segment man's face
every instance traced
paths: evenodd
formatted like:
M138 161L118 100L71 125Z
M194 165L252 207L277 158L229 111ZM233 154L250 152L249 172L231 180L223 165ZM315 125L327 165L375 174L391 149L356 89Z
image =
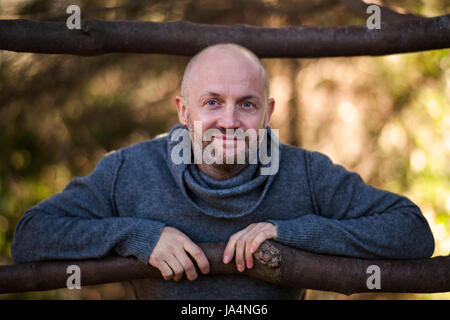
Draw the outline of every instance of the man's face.
M211 143L216 148L223 148L223 163L229 163L226 159L231 157L235 164L238 153L248 152L248 138L245 144L237 142L234 136L227 134L227 129L247 131L249 129L257 130L268 125L274 104L273 99L267 99L264 74L257 64L246 57L221 53L211 54L199 61L193 70L188 87L188 96L186 101L181 97L177 97L177 105L180 122L188 126L192 137L201 135L199 140L208 129L217 129L222 134L212 137L210 141L202 141L202 151ZM194 125L195 121L201 121L201 132L194 132Z

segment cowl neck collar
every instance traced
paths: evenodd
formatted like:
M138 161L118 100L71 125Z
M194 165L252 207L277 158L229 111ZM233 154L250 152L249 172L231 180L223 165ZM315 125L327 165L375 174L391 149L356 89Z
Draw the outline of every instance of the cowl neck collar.
M179 144L183 144L185 148L191 148L191 142L187 127L180 125L175 125L168 134L168 165L177 184L188 201L203 213L207 215L219 218L236 218L248 215L254 211L262 202L276 175L260 175L260 168L271 166L270 162L264 165L258 160L256 164L250 164L235 176L225 180L216 180L208 175L199 170L195 164L184 164L186 163L175 164L171 159L173 148ZM267 127L268 131L267 138L268 151L272 142L270 127ZM180 129L186 131L181 140L180 137ZM177 129L177 135L173 134Z

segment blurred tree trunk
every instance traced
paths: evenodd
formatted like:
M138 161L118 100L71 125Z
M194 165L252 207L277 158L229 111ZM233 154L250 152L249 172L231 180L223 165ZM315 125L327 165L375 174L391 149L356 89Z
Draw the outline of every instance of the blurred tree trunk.
M287 62L289 66L289 77L292 88L291 96L288 103L289 107L289 124L288 122L289 129L289 133L288 144L295 146L301 146L301 138L298 129L300 125L300 101L298 91L298 86L297 75L300 69L301 63L296 59L292 59Z
M298 127L300 126L299 119L300 121L299 99L297 75L301 67L301 62L297 59L288 60L289 68L288 66L290 82L292 87L291 96L289 102L289 126L290 134L289 138L288 143L294 146L300 146L300 139ZM297 20L296 14L290 14L288 17L288 21L289 25L295 25Z

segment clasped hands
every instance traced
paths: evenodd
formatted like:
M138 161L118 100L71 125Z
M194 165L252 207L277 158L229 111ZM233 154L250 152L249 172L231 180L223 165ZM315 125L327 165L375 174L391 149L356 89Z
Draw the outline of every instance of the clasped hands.
M166 226L164 227L159 239L153 250L149 260L149 264L159 269L165 280L181 281L184 273L189 280L195 280L198 276L196 269L192 260L188 257L187 252L191 255L197 264L200 270L204 274L209 273L210 267L206 256L199 246L194 243L190 238L176 228ZM246 268L250 269L254 266L253 254L259 247L261 243L267 239L275 239L277 235L276 226L269 222L252 223L244 229L237 232L230 237L224 252L223 261L226 264L230 263L235 256L236 268L241 272Z

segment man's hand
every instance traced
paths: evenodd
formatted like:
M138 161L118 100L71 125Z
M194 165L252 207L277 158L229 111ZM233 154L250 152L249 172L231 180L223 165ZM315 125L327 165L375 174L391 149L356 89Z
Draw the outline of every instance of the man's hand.
M277 236L276 226L269 222L262 222L249 225L248 227L232 235L229 240L224 253L223 263L227 264L231 261L235 252L237 253L235 258L237 267L240 272L244 271L246 264L249 269L253 267L253 254L259 247L261 243L267 239L275 239Z
M160 237L149 259L149 263L160 270L165 280L169 280L173 278L174 281L180 281L185 271L188 280L195 280L197 277L197 272L193 263L186 253L187 252L194 258L202 273L207 274L210 268L209 263L203 251L183 233L177 229L172 227L164 227Z

